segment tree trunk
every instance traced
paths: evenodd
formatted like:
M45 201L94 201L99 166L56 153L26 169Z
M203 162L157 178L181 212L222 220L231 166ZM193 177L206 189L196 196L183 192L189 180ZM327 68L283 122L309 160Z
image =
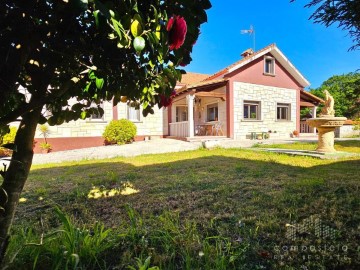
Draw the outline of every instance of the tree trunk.
M13 153L12 160L8 169L5 174L4 180L0 189L0 197L1 195L0 201L1 205L4 209L0 216L0 265L2 264L3 260L9 240L9 232L20 196L29 173L31 167L33 156L33 141L35 134L38 121L41 114L42 108L38 108L24 115L23 116L14 142L17 147L17 151Z

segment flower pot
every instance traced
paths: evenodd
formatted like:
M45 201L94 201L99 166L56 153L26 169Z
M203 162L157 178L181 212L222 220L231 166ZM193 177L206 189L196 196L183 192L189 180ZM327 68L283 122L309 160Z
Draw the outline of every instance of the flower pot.
M50 152L50 149L41 149L41 153L44 154L46 154Z

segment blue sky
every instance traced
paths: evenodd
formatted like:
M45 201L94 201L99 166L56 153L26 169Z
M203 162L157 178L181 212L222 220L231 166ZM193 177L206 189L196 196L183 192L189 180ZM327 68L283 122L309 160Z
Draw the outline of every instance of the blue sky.
M334 26L327 28L308 19L314 9L309 9L302 7L311 0L297 0L294 4L287 0L277 0L273 1L265 0L210 0L213 7L207 12L209 21L201 26L201 34L194 48L192 56L193 60L185 69L190 72L211 74L241 59L240 53L253 46L252 37L248 35L242 35L240 30L249 29L250 24L254 26L256 33L256 51L272 43L276 43L279 48L311 84L310 88L320 87L321 83L333 75L345 74L360 69L360 51L347 51L352 45L352 41L346 32Z

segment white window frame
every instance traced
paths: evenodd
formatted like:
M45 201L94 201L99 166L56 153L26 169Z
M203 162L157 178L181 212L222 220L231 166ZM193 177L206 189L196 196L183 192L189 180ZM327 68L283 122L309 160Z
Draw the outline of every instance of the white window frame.
M276 106L276 121L291 121L291 103L288 103L278 102ZM283 112L284 111L280 110L280 119L279 116L278 111L280 108L284 108L287 109L286 116L287 117L283 118Z
M207 122L218 121L219 119L219 104L217 103L211 103L206 105L206 118ZM214 108L215 110L214 117L214 119L210 119L209 116L210 116L209 113L209 109L213 109ZM216 107L218 109L215 109Z
M270 56L264 56L264 74L267 75L273 75L274 77L275 73L275 58ZM267 72L267 63L270 62L271 64L270 69L269 71L271 72Z
M243 120L248 121L260 121L261 119L261 101L249 100L244 100L243 105ZM251 118L251 106L256 106L256 118ZM247 110L247 113L248 117L245 117L246 115L245 111Z
M131 121L132 122L141 122L141 108L137 109L136 108L131 106L128 103L127 105L127 120ZM136 111L136 115L134 118L133 116L135 113ZM134 112L132 115L131 111L135 111Z

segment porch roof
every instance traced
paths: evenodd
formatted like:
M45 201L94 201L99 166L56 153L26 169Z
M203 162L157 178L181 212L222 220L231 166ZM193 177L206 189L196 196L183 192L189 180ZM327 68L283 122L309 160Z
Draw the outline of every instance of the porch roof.
M226 85L228 80L230 80L227 78L223 78L221 79L205 81L185 86L176 90L176 96L186 93L190 91L209 91L214 90L218 88Z
M311 103L313 106L322 103L324 104L325 102L324 100L304 90L301 90L300 93L300 100L304 103L300 105L303 106L307 106L310 104L306 105L307 103Z

